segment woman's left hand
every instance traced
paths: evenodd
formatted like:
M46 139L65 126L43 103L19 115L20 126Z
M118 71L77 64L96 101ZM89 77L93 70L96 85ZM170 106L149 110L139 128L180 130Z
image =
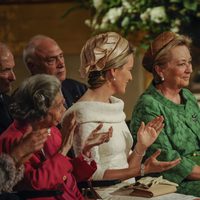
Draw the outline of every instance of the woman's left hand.
M153 143L157 138L161 131L164 126L163 122L164 120L165 119L161 116L159 116L157 117L145 125L144 122L142 122L137 134L137 143L141 145L144 149L147 149L150 145L154 144Z
M111 127L107 130L109 131L103 132L99 132L103 126L103 125L101 122L91 133L86 140L83 148L83 154L89 156L91 148L98 145L102 144L109 141L112 136L113 128Z
M161 150L157 150L152 156L147 159L146 159L144 163L145 167L145 172L146 174L151 173L153 173L162 172L174 167L180 163L181 159L179 158L175 160L171 161L158 161L157 158L160 154L161 152Z

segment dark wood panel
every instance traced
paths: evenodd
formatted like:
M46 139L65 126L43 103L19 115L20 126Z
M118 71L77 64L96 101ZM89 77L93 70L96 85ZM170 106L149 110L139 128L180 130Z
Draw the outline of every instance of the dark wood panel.
M75 2L72 0L0 0L0 5L3 4L28 4L32 3L31 4L35 3L39 4L37 3L51 3L66 2L64 3L69 2Z

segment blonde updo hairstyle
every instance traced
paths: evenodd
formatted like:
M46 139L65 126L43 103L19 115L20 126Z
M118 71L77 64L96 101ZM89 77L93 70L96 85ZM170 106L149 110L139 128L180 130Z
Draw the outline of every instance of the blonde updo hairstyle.
M172 55L171 54L170 50L178 46L186 46L190 51L191 42L192 42L190 38L186 36L177 34L172 32L164 32L159 35L155 39L154 41L150 43L150 45L143 58L143 59L142 63L145 69L151 73L152 73L155 84L163 83L161 78L157 73L155 69L155 66L163 67L166 63L170 61Z
M129 55L134 53L134 50L129 42L124 38L117 33L113 32L106 32L108 33L103 33L95 36L88 40L81 50L80 60L81 60L80 72L82 77L86 78L90 88L93 89L97 88L101 86L107 81L106 76L106 72L111 69L114 68L121 68L127 62L127 58Z

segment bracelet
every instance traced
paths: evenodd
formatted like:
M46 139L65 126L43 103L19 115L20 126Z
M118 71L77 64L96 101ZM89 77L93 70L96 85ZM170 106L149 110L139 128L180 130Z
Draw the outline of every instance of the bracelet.
M94 160L92 156L91 157L91 153L90 152L90 157L89 157L86 155L82 153L82 154L84 161L85 161L89 164Z
M145 151L143 152L145 153L141 154L136 150L136 146L133 150L137 156L143 157L145 155L146 151Z
M143 164L141 164L140 175L140 176L144 176L145 174L145 165Z

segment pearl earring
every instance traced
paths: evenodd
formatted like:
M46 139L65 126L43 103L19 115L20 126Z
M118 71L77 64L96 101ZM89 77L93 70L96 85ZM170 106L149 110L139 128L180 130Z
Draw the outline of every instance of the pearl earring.
M116 81L116 79L117 78L113 77L113 81Z
M165 80L164 77L161 77L161 81L163 82Z

